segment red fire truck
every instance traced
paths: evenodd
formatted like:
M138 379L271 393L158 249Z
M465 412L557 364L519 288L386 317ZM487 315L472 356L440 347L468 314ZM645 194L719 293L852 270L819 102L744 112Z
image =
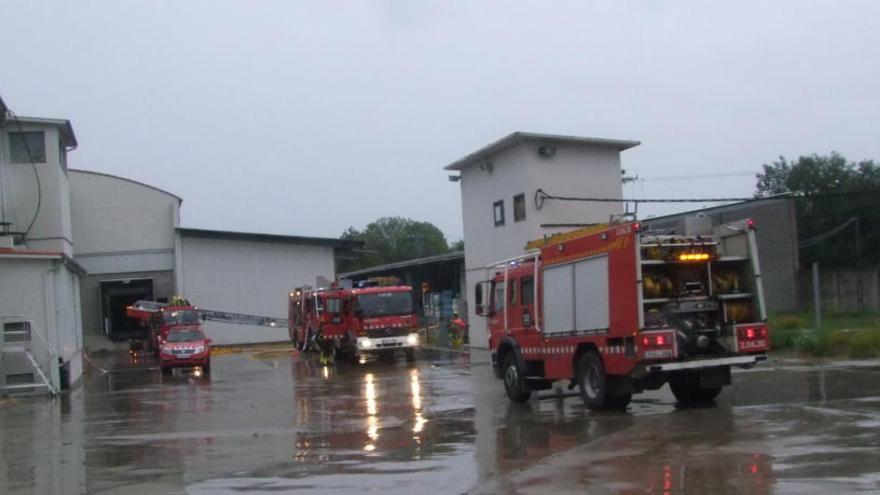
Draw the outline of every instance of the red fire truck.
M183 298L176 296L168 304L151 301L138 301L126 308L127 316L138 320L148 333L147 340L149 346L158 357L160 344L173 329L188 329L201 330L202 319L198 309Z
M700 234L643 233L638 222L599 226L553 236L529 243L525 255L489 266L489 279L476 285L477 313L488 318L493 366L511 401L526 401L534 390L550 389L556 380L570 380L569 389L578 386L583 400L590 409L624 408L634 393L659 388L668 382L676 398L682 403L712 401L731 380L731 366L748 367L767 358L769 339L753 220L723 225Z
M412 291L410 287L383 278L364 281L345 289L335 282L328 288L299 287L289 294L289 332L292 343L301 351L318 350L331 355L341 354L349 358L364 354L384 353L400 349L404 350L408 359L413 360L419 344L418 331L418 321L412 306Z

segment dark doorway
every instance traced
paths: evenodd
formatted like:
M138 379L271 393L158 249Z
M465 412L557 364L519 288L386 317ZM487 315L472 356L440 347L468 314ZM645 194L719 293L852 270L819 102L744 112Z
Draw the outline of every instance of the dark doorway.
M145 331L137 322L126 316L126 307L138 300L153 300L153 279L131 279L129 280L107 281L100 283L103 322L105 334L112 340L117 341L144 337Z

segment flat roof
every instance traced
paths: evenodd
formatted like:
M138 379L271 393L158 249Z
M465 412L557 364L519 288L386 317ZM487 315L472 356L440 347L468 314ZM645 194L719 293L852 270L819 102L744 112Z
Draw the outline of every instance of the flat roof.
M3 123L8 126L16 126L15 122L25 126L29 125L36 126L50 126L58 128L64 141L66 147L71 148L76 148L78 144L70 121L65 119L44 118L21 116L16 115Z
M297 236L257 233L200 229L179 227L175 229L184 236L212 239L233 240L308 245L322 245L331 246L335 248L356 248L364 246L362 241L346 240L335 238Z
M464 259L464 251L454 251L448 253L412 259L399 262L385 264L338 274L338 277L343 278L365 275L378 272L393 270L434 263Z
M510 134L496 141L445 166L443 170L460 170L514 145L526 141L536 141L549 144L578 144L609 147L615 148L621 151L640 145L639 141L560 135L517 131Z

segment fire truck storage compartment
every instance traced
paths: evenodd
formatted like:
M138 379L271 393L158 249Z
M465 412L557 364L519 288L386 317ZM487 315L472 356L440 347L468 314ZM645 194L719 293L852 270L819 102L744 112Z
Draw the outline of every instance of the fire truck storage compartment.
M607 254L572 263L550 266L543 269L544 333L548 334L607 329L610 321L609 308L608 259Z

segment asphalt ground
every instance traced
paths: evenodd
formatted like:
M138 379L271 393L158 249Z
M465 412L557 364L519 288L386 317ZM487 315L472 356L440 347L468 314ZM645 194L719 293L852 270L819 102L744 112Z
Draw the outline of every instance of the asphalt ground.
M500 382L492 377L487 353L423 349L413 364L403 357L321 366L316 357L302 357L285 345L224 350L213 357L211 376L184 369L164 378L150 359L134 361L121 352L91 358L107 374L92 368L78 389L55 400L37 396L0 400L0 493L187 493L191 494L258 493L611 493L839 493L880 492L880 362L806 362L774 359L751 370L739 371L715 403L703 408L678 408L668 388L636 396L626 412L590 412L564 388L544 393L525 404L510 404Z

